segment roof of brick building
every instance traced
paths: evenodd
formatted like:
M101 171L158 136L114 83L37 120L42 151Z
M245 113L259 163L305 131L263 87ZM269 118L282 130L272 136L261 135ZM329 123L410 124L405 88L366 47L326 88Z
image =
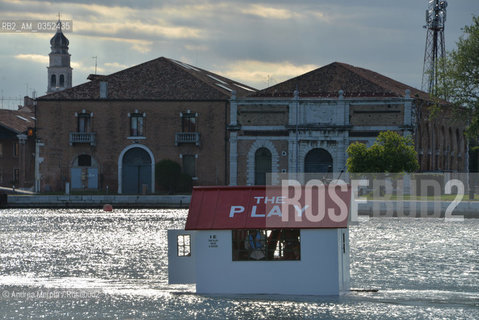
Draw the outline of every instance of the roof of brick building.
M345 97L405 97L405 89L409 89L411 93L411 97L417 97L424 100L429 100L429 94L370 70L353 66L345 63L335 62L291 79L259 91L250 95L253 97L293 97L295 89L299 90L299 95L303 97L337 97L342 89Z
M40 97L39 100L85 100L100 99L100 82L107 82L107 100L224 100L230 98L233 90L241 97L258 91L251 87L191 65L172 59L161 57L156 59L140 64L106 76L94 75L88 77L91 81L74 87Z
M35 127L35 122L34 113L30 109L25 107L19 110L0 109L0 126L1 126L17 134L24 132L30 127Z

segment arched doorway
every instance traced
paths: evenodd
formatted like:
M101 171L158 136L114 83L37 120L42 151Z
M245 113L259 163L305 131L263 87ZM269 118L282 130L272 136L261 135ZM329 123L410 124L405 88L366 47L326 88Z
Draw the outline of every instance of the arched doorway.
M122 193L131 194L137 194L145 192L150 194L152 191L152 160L148 152L142 148L137 147L129 149L123 156L122 165Z
M262 148L257 149L255 153L255 178L254 185L266 185L266 174L272 172L272 155L270 151L264 147L260 147Z
M304 162L304 173L314 173L333 172L333 160L331 154L327 151L321 148L316 148L309 151L306 156Z

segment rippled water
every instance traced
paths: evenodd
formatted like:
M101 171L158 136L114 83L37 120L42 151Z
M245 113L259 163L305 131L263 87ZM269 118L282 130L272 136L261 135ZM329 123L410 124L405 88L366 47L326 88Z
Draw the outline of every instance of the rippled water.
M114 210L111 214L98 210L6 210L0 211L0 313L4 318L87 319L109 318L136 319L180 319L184 318L213 319L237 318L242 319L318 319L479 319L479 220L470 219L463 222L446 222L440 219L377 219L365 220L351 227L351 279L353 289L378 289L378 292L355 292L339 297L287 296L204 296L194 294L194 286L168 286L167 281L167 250L166 229L183 228L187 210Z

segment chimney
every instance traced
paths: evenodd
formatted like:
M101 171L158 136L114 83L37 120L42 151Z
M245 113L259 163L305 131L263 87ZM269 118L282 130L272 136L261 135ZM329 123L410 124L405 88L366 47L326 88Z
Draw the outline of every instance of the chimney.
M106 99L108 96L108 82L104 81L100 81L100 99Z

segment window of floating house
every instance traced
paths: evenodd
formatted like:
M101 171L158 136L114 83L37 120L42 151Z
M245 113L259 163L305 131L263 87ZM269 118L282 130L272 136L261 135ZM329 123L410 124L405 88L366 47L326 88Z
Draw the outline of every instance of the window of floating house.
M139 113L136 109L135 112L130 114L129 113L130 121L130 136L144 136L144 122L145 114L143 113Z
M191 256L191 236L188 234L181 234L177 236L177 256Z
M254 261L265 260L271 261L294 260L300 260L301 254L300 229L252 229L248 230L232 230L232 261L241 261L250 260Z

